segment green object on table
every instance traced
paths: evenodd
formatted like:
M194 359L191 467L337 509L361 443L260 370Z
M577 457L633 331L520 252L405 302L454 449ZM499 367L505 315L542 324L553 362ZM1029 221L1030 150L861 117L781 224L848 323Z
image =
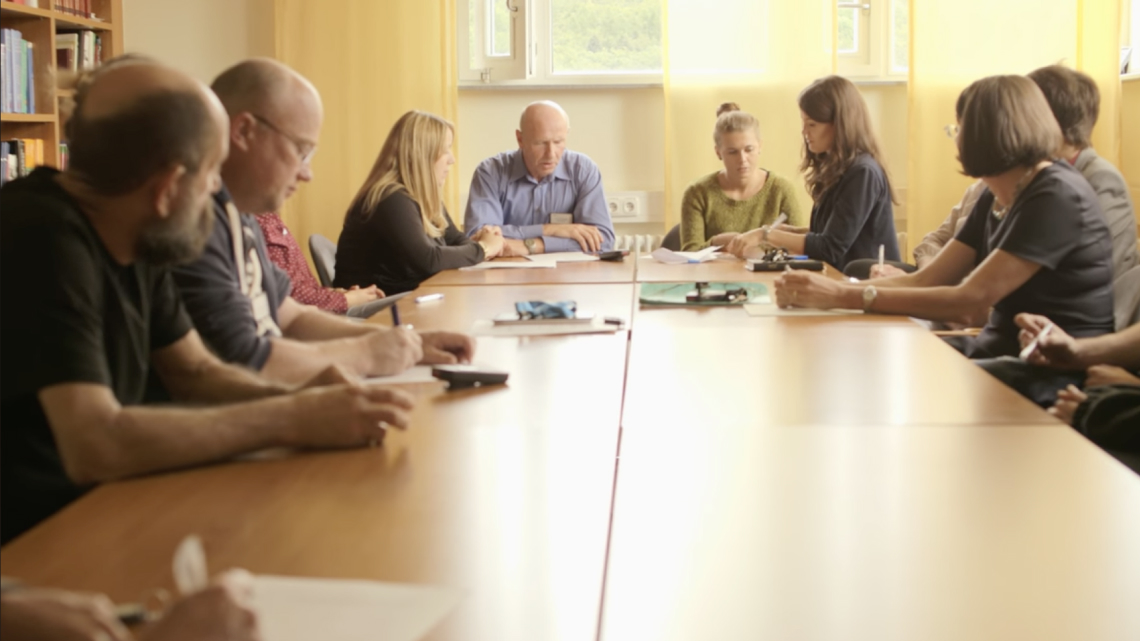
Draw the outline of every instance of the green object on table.
M749 304L770 304L771 300L764 284L752 282L709 282L703 286L705 290L731 290L742 289L748 292L747 298L742 297L732 301L690 301L686 299L688 294L696 290L696 282L684 282L680 283L642 283L640 291L639 300L642 305L681 306L725 306Z

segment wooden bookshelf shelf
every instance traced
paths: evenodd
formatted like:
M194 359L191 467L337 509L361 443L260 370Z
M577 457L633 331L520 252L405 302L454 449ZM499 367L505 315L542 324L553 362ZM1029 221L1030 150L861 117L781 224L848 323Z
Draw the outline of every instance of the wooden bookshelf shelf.
M6 113L0 114L0 140L25 139L43 140L45 165L59 166L60 144L63 140L58 104L60 98L74 96L74 92L57 89L56 62L55 51L58 33L89 30L100 34L103 60L123 53L122 14L123 0L89 0L89 9L99 20L78 16L54 8L64 5L64 0L39 0L40 7L30 7L7 0L0 0L0 22L4 28L18 30L24 39L31 42L37 55L34 59L35 107L40 113L26 114Z
M56 114L28 114L6 113L0 113L0 122L11 123L54 123L56 119Z

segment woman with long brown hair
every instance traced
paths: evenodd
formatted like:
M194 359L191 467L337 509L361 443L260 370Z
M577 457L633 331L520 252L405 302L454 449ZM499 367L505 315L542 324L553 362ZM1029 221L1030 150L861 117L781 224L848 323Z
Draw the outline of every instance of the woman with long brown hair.
M848 80L839 76L830 76L811 83L799 96L804 142L802 169L808 190L814 201L809 228L782 225L774 228L765 226L736 238L727 246L727 251L742 257L749 248L761 245L771 245L827 262L841 269L853 259L877 257L880 245L884 246L885 258L898 261L899 255L893 219L894 196L866 106L856 87Z
M398 120L391 130L370 173L348 209L338 245L334 286L345 288L374 284L390 295L414 289L423 281L440 271L471 265L500 255L503 245L501 233L497 227L484 227L471 240L456 228L442 202L441 191L454 159L451 149L454 133L454 126L443 118L421 111L409 111Z

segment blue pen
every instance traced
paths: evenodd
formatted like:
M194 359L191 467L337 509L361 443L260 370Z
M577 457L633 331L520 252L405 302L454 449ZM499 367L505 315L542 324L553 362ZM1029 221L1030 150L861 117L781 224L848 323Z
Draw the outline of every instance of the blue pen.
M394 327L398 327L401 325L399 312L398 311L397 305L393 304L390 308Z

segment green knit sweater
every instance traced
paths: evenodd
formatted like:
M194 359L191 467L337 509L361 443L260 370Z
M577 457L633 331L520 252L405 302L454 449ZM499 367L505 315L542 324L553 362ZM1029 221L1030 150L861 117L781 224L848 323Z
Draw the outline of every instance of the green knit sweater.
M781 212L788 215L787 223L796 226L808 226L808 220L796 196L793 185L787 180L770 172L764 185L759 192L748 200L740 201L729 199L718 184L717 177L718 171L696 181L686 189L682 200L681 223L681 251L694 251L707 247L709 239L718 234L728 232L742 233L774 222Z

